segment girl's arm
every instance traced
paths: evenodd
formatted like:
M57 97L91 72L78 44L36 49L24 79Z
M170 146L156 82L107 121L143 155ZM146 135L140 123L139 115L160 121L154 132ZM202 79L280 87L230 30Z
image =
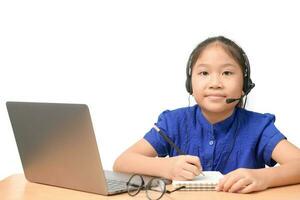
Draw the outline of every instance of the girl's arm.
M224 176L224 177L220 182L217 188L218 191L246 193L263 190L267 188L272 187L300 183L300 149L295 146L286 140L282 140L277 144L272 153L272 159L273 159L280 164L279 166L267 168L259 169L243 169L241 168L233 171Z
M286 185L291 184L300 183L300 149L298 148L294 145L286 140L282 140L282 141L278 143L273 151L272 156L273 160L274 160L280 164L280 166L269 168L265 171L265 175L267 178L268 187L272 187Z
M200 162L199 158L195 156L179 156L168 158L170 157L162 158L156 157L157 155L156 151L148 141L144 139L139 140L139 141L129 148L118 157L114 163L113 170L119 172L134 173L143 174L153 176L163 177L169 179L183 180L192 179L199 174L202 168Z

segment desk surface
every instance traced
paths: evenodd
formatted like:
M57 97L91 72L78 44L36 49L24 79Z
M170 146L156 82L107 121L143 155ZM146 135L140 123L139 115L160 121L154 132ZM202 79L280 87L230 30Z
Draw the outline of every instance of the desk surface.
M138 199L147 199L145 192L141 191L136 197L129 197L126 193L118 195L110 196L110 197L93 194L82 192L61 188L28 182L25 178L23 174L16 174L18 175L13 175L6 178L0 182L0 199L3 200L41 200L39 199L48 200L52 199L59 200L71 199L74 200L91 200L112 199L110 200L127 199L131 200ZM295 185L273 188L260 192L253 193L249 194L237 194L221 192L203 191L177 191L171 194L165 194L162 199L187 199L191 200L195 199L199 200L203 199L224 200L228 199L233 200L248 200L252 199L261 200L269 200L267 199L278 200L286 199L293 200L300 200L300 184ZM171 185L167 187L172 187Z

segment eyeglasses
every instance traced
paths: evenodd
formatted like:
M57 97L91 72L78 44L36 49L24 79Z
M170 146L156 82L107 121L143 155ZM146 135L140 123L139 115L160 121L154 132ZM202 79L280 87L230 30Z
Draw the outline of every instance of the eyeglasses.
M127 183L127 191L130 196L134 196L138 194L142 189L145 189L146 191L147 198L150 200L157 200L159 199L166 193L170 194L171 193L181 189L185 187L186 186L182 186L171 191L167 190L166 189L166 184L163 180L159 178L154 178L150 179L146 186L142 176L137 174L133 174Z

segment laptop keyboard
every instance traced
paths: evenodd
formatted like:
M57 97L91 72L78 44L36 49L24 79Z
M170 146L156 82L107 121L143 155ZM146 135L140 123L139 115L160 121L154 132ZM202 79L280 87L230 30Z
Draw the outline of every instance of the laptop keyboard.
M126 183L127 182L117 180L109 179L107 179L107 182L109 191L114 191L127 190Z

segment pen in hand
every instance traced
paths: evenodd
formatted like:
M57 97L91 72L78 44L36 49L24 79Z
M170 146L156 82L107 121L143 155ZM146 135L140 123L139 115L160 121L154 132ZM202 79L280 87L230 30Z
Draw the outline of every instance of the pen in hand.
M165 141L166 141L177 151L179 155L186 155L186 153L185 153L181 150L180 150L178 146L175 146L177 145L173 143L166 134L166 133L163 132L160 128L155 125L157 124L154 124L153 128L163 137ZM201 175L205 176L203 172L200 172Z

